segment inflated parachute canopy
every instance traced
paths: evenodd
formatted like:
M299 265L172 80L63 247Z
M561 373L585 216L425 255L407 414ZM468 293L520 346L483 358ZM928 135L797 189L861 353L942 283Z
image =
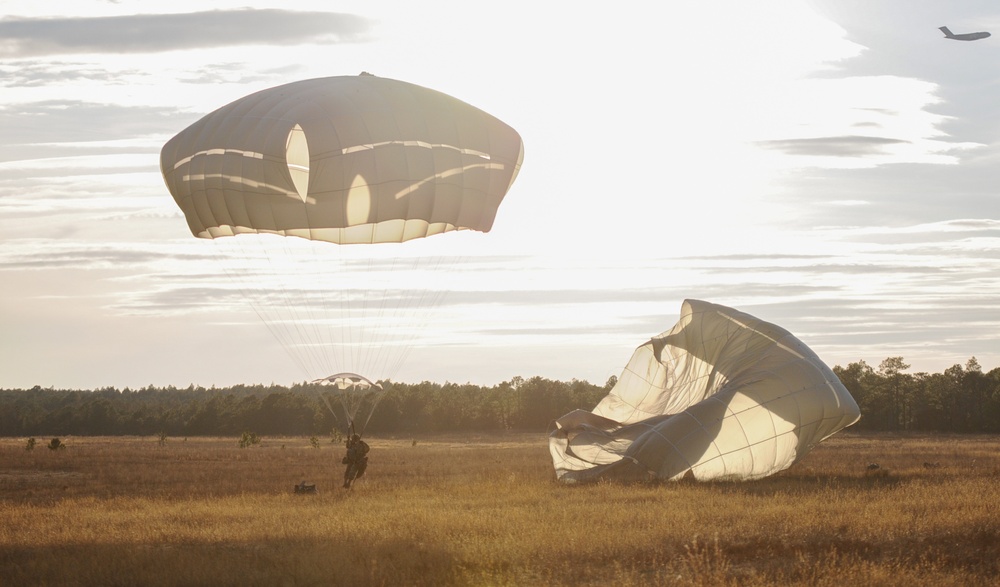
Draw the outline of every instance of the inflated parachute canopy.
M315 380L311 382L319 385L336 387L338 389L343 390L356 388L357 389L366 390L374 388L381 390L382 386L362 376L352 373L340 373Z
M193 235L207 239L243 233L271 233L339 243L400 242L454 230L490 231L502 199L516 177L523 158L523 144L517 132L493 116L445 94L405 82L364 74L305 80L264 90L237 100L203 117L167 142L161 151L161 171L169 190L183 212Z
M786 469L806 455L814 445L861 418L857 404L832 371L808 347L784 329L728 307L702 301L685 300L676 326L638 347L614 387L591 412L576 410L555 421L550 430L550 450L557 478L568 483L604 478L677 480L688 475L700 480L721 479L747 480L765 477Z
M380 384L358 374L344 372L312 381L313 383L333 390L333 396L340 404L346 419L341 423L346 434L363 434L377 406L385 395L385 388ZM337 417L337 411L333 409L325 395L319 395L330 411Z

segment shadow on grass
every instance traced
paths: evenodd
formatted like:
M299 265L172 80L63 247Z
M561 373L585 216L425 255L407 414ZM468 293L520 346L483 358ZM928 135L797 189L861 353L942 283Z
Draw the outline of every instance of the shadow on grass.
M884 469L865 474L849 475L833 475L829 474L817 475L802 474L790 475L781 474L758 480L722 480L700 481L688 477L677 481L651 479L638 480L632 479L603 479L576 484L567 485L567 487L584 487L602 484L624 487L658 487L667 489L674 488L703 488L748 495L771 495L793 493L804 494L825 492L832 488L861 491L871 491L900 486L912 481L917 475L898 475ZM942 477L918 476L925 482L945 484L946 479Z
M0 573L10 585L297 585L449 585L459 583L451 556L442 550L425 544L397 541L363 545L353 544L349 536L331 536L329 540L316 541L294 540L241 541L203 543L127 545L103 542L49 547L0 549Z
M851 475L805 475L787 476L781 475L753 481L715 481L700 483L725 491L751 495L771 495L792 493L805 494L825 492L832 488L857 491L879 491L889 487L895 487L908 483L911 478L894 474L882 469L871 474ZM684 481L692 484L699 483L692 481Z

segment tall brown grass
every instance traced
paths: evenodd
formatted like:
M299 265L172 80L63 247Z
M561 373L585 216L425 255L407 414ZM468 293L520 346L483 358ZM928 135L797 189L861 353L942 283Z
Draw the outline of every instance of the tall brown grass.
M779 475L757 482L560 485L554 480L544 435L373 439L369 472L349 491L341 490L343 447L323 442L317 451L307 438L266 439L258 446L241 450L234 439L90 438L65 438L66 450L25 449L25 439L0 439L0 585L818 585L993 585L1000 574L1000 437L861 436L844 432L821 445L802 462ZM303 480L318 485L317 495L294 495L293 486Z

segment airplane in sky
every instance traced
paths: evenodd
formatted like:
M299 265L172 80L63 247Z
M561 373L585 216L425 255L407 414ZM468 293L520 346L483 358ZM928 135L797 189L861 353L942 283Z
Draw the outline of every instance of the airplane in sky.
M991 36L991 33L987 32L980 32L957 34L952 33L947 26L938 27L944 34L947 39L966 41L971 41L986 38Z

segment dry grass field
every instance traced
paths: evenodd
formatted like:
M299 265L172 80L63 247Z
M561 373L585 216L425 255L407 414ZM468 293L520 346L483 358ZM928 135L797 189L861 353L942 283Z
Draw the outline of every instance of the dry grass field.
M801 463L782 474L757 482L560 485L554 479L544 434L479 437L373 438L369 473L350 491L341 490L343 448L322 440L318 450L305 438L265 438L259 446L240 449L235 438L122 438L67 438L63 450L49 450L43 437L33 451L25 450L25 439L0 439L0 585L618 585L995 585L1000 569L1000 437L863 436L844 432L821 445ZM302 480L318 484L318 495L295 495L292 488Z

